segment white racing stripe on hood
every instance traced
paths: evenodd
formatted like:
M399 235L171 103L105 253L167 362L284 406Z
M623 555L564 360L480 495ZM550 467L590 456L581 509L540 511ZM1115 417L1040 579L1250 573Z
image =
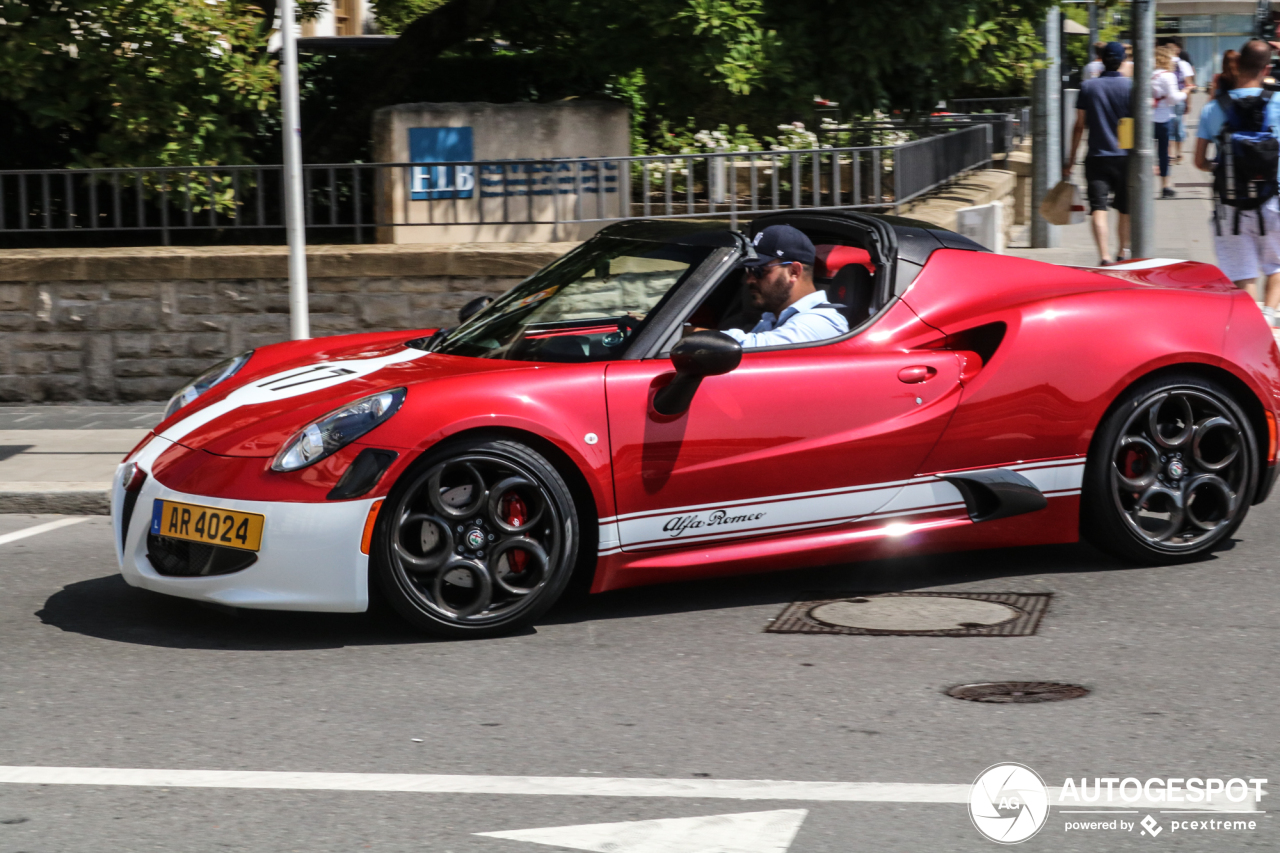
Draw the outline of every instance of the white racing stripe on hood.
M407 349L377 358L328 361L294 367L257 380L238 388L224 399L180 421L161 433L160 437L176 442L197 429L230 412L243 406L272 402L334 387L372 374L387 366L417 359L429 354L425 351Z
M1113 264L1106 267L1095 267L1099 269L1104 269L1108 271L1130 271L1156 268L1184 262L1182 259L1152 258L1127 263Z

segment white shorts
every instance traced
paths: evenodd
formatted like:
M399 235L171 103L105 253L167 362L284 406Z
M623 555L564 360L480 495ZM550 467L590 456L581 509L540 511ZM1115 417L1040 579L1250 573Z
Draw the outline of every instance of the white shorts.
M1223 205L1218 206L1218 221L1214 241L1219 268L1232 281L1254 280L1260 275L1269 276L1280 271L1280 205L1274 197L1262 206L1264 229L1260 229L1259 210L1239 211L1239 234L1233 234L1237 210Z

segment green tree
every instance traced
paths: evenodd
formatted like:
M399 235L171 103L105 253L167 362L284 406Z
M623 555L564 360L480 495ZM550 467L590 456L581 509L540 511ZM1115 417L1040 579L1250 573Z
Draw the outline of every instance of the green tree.
M262 9L236 0L0 0L0 141L10 153L11 163L37 158L39 165L190 165L247 162L255 121L276 106L276 61L265 51L269 30Z

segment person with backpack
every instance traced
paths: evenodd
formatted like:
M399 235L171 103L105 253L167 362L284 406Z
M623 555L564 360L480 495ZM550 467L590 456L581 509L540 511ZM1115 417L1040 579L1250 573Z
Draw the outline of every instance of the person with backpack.
M1264 313L1273 326L1279 325L1275 311L1280 305L1280 186L1280 98L1262 88L1270 69L1271 45L1260 39L1251 39L1241 49L1230 91L1221 91L1201 109L1195 155L1195 167L1214 174L1215 209L1213 218L1215 249L1220 269L1239 287L1248 291L1256 301L1262 301L1256 285L1259 274L1266 277ZM1215 159L1211 162L1207 156L1209 142L1215 143Z

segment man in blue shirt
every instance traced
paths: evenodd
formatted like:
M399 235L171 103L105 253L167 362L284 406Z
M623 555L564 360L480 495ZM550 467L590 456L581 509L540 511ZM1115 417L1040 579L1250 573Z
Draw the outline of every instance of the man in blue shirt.
M773 225L756 234L755 245L758 257L744 263L744 276L754 307L765 309L761 319L749 333L735 328L724 331L746 348L774 346L814 341L844 335L848 330L848 322L837 306L827 302L826 293L815 288L813 274L816 252L813 243L804 233L789 225Z
M1273 326L1277 325L1277 309L1280 305L1280 206L1274 196L1257 211L1240 212L1239 233L1235 233L1235 209L1220 205L1215 214L1222 227L1215 230L1215 247L1219 268L1239 287L1246 290L1258 301L1257 278L1261 272L1267 279L1264 313ZM1272 48L1265 40L1252 39L1241 48L1235 85L1227 94L1233 99L1262 95L1262 83L1268 74ZM1212 172L1215 164L1206 157L1209 143L1217 140L1225 120L1222 108L1215 98L1202 107L1197 134L1195 166L1203 171ZM1280 130L1280 92L1267 103L1263 121L1266 127Z
M1121 74L1119 69L1126 56L1124 45L1111 41L1102 48L1099 55L1105 69L1098 77L1082 81L1077 99L1077 109L1071 142L1063 168L1063 180L1069 180L1083 132L1088 127L1088 147L1084 165L1094 236L1100 258L1100 266L1108 265L1123 257L1128 246L1130 233L1128 193L1128 151L1119 147L1118 128L1120 120L1130 116L1132 79ZM1109 250L1107 202L1113 193L1115 199L1110 203L1118 212L1118 252L1113 258Z

